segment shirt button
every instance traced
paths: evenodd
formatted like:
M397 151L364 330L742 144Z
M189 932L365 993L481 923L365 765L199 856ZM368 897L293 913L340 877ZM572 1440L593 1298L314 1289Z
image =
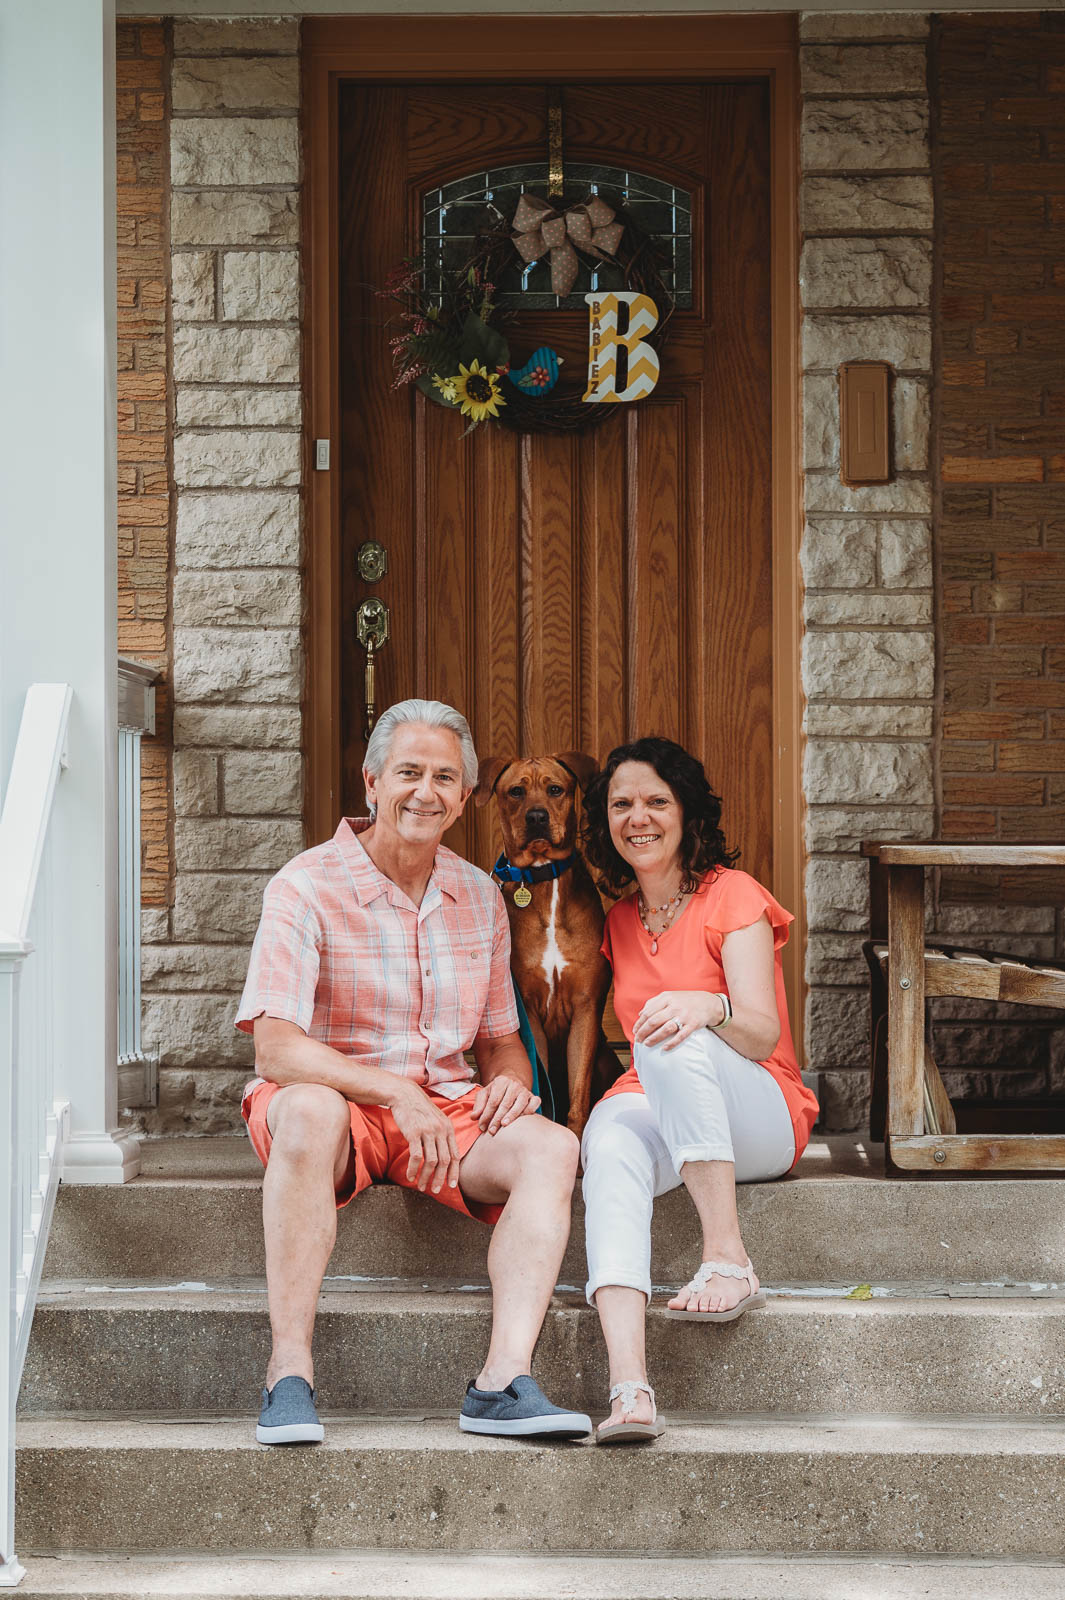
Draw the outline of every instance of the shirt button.
M426 968L424 974L427 978L431 976L431 968Z

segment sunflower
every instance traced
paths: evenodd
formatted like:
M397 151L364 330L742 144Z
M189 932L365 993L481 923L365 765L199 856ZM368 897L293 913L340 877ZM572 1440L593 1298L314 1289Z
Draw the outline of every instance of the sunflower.
M475 358L468 367L460 364L459 375L452 379L455 400L460 406L462 413L471 417L474 426L488 417L498 417L498 408L506 403L499 390L499 380L497 374L489 371Z

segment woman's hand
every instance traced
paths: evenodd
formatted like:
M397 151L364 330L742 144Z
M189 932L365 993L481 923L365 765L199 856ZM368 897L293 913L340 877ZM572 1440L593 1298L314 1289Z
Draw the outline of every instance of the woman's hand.
M664 991L646 1001L638 1016L633 1029L633 1041L648 1045L661 1045L667 1050L677 1045L699 1029L720 1024L724 1015L724 1005L719 995L704 991Z

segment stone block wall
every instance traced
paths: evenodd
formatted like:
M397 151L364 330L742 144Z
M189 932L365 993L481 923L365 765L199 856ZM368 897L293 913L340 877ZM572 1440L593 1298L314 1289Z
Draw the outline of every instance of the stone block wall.
M118 651L159 668L161 676L156 693L156 734L142 742L142 905L164 908L169 897L171 865L171 733L169 593L172 505L169 460L168 325L169 45L167 24L157 18L124 20L116 29L116 136L118 295Z
M172 906L146 918L144 1037L161 1050L160 1107L137 1120L150 1129L210 1132L237 1126L239 1096L251 1059L251 1043L231 1026L267 879L303 846L301 731L301 599L300 179L298 23L292 19L175 19L173 25L169 162L173 341L175 536L173 583L174 888Z
M934 823L933 731L935 672L930 424L932 360L933 209L927 75L928 16L914 13L810 13L801 20L801 268L805 505L802 563L806 589L803 679L807 700L805 768L808 919L806 1045L808 1066L822 1073L823 1121L832 1129L858 1128L866 1121L869 1053L867 973L860 945L869 932L868 867L858 853L862 839L927 835ZM880 487L847 487L840 482L838 368L851 360L887 361L893 369L893 481Z

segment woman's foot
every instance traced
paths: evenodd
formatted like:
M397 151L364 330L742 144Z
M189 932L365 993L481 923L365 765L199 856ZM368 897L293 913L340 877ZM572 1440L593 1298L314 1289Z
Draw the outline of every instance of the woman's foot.
M643 1390L632 1391L630 1385L622 1385L624 1392L616 1397L612 1402L610 1414L603 1426L607 1428L624 1423L636 1422L650 1425L655 1419L655 1404L653 1395Z
M746 1301L754 1301L761 1285L746 1254L738 1261L733 1253L717 1255L712 1261L708 1256L691 1282L680 1290L668 1303L668 1309L693 1314L719 1314L734 1311ZM713 1265L726 1265L735 1268L736 1275L704 1270ZM756 1304L764 1304L764 1297L757 1299Z
M644 1380L620 1380L610 1390L611 1414L596 1429L596 1443L600 1445L642 1443L659 1438L664 1430L663 1421L658 1417L654 1393Z

